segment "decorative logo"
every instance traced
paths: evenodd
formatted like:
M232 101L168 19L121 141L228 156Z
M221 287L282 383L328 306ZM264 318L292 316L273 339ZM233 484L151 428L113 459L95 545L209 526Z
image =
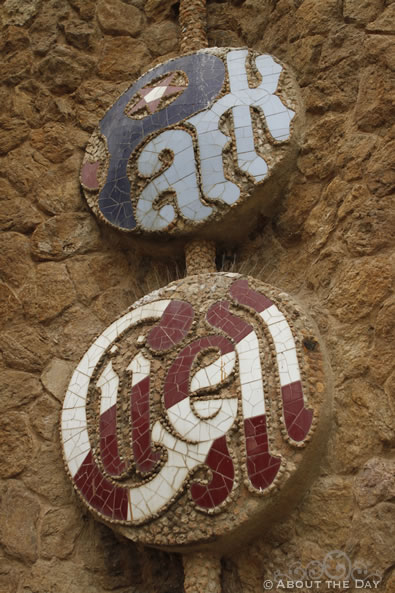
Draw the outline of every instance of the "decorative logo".
M118 228L129 231L160 232L185 232L200 224L215 221L249 196L256 185L262 183L287 156L296 100L292 81L282 65L268 55L260 55L244 49L211 49L172 60L153 69L140 78L108 111L90 141L81 171L81 180L89 204L100 217Z
M352 562L350 558L343 550L332 550L326 554L322 561L313 560L304 567L301 562L294 562L288 566L286 570L275 572L271 579L264 579L262 590L266 591L291 590L314 590L325 591L365 589L377 590L383 579L383 575L378 571L367 567L364 563Z
M139 91L135 97L134 96L125 109L125 114L132 118L141 119L166 107L172 103L185 90L188 85L188 80L186 76L183 72L176 72L166 75L162 75L159 80L151 83Z
M272 299L250 285L252 281L233 274L199 276L201 292L198 297L192 280L187 278L143 299L99 336L85 354L72 377L63 407L62 432L65 459L74 484L85 503L105 520L133 526L156 520L178 504L202 513L217 513L230 505L237 505L241 494L240 472L251 496L257 501L284 481L288 463L282 449L300 451L310 437L313 427L314 412L301 371L311 350L302 351L286 317Z

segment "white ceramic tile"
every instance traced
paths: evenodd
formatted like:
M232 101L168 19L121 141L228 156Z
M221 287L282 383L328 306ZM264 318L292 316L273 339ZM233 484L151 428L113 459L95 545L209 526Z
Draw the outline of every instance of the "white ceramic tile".
M63 405L63 410L69 409L73 409L78 406L82 406L85 405L86 398L84 397L80 397L82 396L77 393L75 393L72 385L70 385L66 394ZM79 391L78 388L77 391Z
M257 57L255 61L257 68L262 76L263 77L270 75L277 74L279 75L283 69L281 65L274 61L271 55L264 54Z
M78 457L71 459L68 463L69 470L71 475L74 477L78 471L80 467L87 455L89 451L89 449L86 451L81 453Z
M130 490L130 497L132 505L132 513L135 520L145 518L158 511L165 506L172 496L180 489L188 474L188 470L186 466L186 457L176 452L173 448L176 441L175 437L167 432L157 421L154 426L152 435L155 442L158 442L166 447L168 451L168 458L165 464L157 475L148 483ZM160 497L154 494L160 491L161 493ZM198 462L194 461L194 467Z
M140 488L129 489L130 502L131 504L131 515L133 516L133 520L141 520L150 517L152 513L151 512L145 500L144 495L145 491L141 492Z
M85 400L87 391L89 384L89 378L86 374L81 373L78 366L74 372L70 381L69 390L78 395L81 399ZM86 362L83 358L80 363Z
M172 189L176 192L179 207L183 217L198 221L207 218L213 209L201 203L196 173L195 160L192 138L186 131L178 130L164 132L150 142L147 147L151 150L154 146L158 154L166 148L173 150L175 154L172 165L145 187L137 203L136 214L138 220L147 229L159 230L166 227L174 218L174 213L169 205L163 213L153 209L152 204L162 191ZM188 207L184 209L185 196L188 196L189 202Z
M150 361L140 352L134 357L129 365L128 364L127 370L133 372L132 381L132 387L150 375Z
M262 381L258 380L253 382L245 383L242 387L242 404L243 414L244 418L248 418L265 413L265 403L263 387Z
M151 102L161 98L166 90L167 86L158 86L154 88L151 91L145 95L144 100L147 102Z
M221 157L220 157L210 159L201 161L201 170L203 194L208 197L214 199L223 199L226 203L231 204L235 203L239 197L240 193L240 189L232 182L225 180L222 159Z
M299 366L297 358L296 350L295 348L290 350L282 352L277 354L277 359L279 371L281 373L286 373L289 378L289 382L294 382L300 380L300 373Z
M217 130L219 118L217 114L212 111L213 110L208 109L195 115L187 120L190 123L197 129L199 133L203 133L210 130Z
M189 398L186 398L167 410L170 422L181 437L192 441L199 442L218 438L224 435L234 422L237 412L237 399L227 399L221 400L221 407L217 414L214 418L204 421L197 417L192 411ZM220 426L227 427L224 431L218 428Z
M100 414L102 414L117 403L117 399L119 383L119 379L118 375L114 372L111 361L110 361L100 376L97 382L97 387L99 387L101 391L101 399Z
M80 425L82 427L86 425L86 417L85 406L75 406L71 408L63 408L62 413L62 426L64 425L69 427L76 426Z
M191 393L195 392L196 390L204 388L210 385L210 382L207 373L206 368L202 368L204 369L198 369L200 370L196 372L191 381Z
M266 309L262 312L261 311L260 315L265 322L269 325L275 324L276 323L280 321L284 321L285 319L284 315L280 312L276 305L272 305Z
M182 179L190 175L195 174L196 177L196 172L195 157L193 151L188 150L180 153L175 161L172 166L174 172L175 180Z
M280 139L279 137L280 135L282 140L285 134L288 139L289 133L289 129L290 119L289 115L288 110L266 117L266 121L271 134L275 139Z
M62 428L62 439L63 443L65 443L71 439L74 439L81 431L85 430L85 428L77 427L73 428Z
M121 320L125 320L125 325L124 330L128 327L136 324L146 319L153 318L160 318L167 307L171 301L166 299L163 299L142 305L125 315Z
M287 385L292 382L291 377L287 369L286 371L279 371L279 375L280 381L281 386Z
M239 137L236 133L236 144L239 161L240 164L240 160L241 155L245 160L254 160L257 156L255 150L254 138L253 138L252 134L248 137ZM249 155L244 154L242 153L249 153Z
M257 182L261 181L267 176L268 168L266 162L260 157L255 155L255 153L251 153L251 161L245 161L245 165L242 167L248 173L254 177ZM246 155L242 155L243 157Z
M198 416L202 418L208 418L218 412L221 407L221 400L197 400L193 402L193 406Z
M271 94L275 92L278 86L279 74L267 74L262 77L262 82L260 86L260 88L264 89L266 92Z
M144 149L140 155L137 161L138 172L147 177L152 175L158 172L162 168L163 164L159 159L157 153L149 150Z
M240 61L244 63L246 58L248 54L248 50L244 49L238 49L234 50L231 50L227 55L227 63Z
M193 377L191 383L191 393L202 388L213 386L227 378L233 370L236 358L234 351L225 355L221 356L214 362L203 369L200 369Z
M105 332L95 341L95 345L101 348L106 349L107 349L111 342L108 338Z
M175 216L175 211L172 205L165 205L162 209L161 207L160 213L161 217L165 220L166 224L169 224L174 220Z
M87 433L86 431L83 431L77 435L75 439L70 439L63 444L64 452L65 456L71 475L74 476L77 472L85 459L90 449ZM75 441L78 437L78 442Z
M226 100L225 102L222 97L221 99L220 99L212 105L211 110L216 116L217 118L217 123L216 128L218 128L218 123L220 118L229 108L229 107Z
M269 331L271 332L277 354L287 349L287 343L294 347L294 342L292 334L288 324L285 320L269 326Z
M232 76L230 76L230 86L232 94L236 94L240 91L245 90L249 88L248 81L246 74L246 73L239 72L239 73Z

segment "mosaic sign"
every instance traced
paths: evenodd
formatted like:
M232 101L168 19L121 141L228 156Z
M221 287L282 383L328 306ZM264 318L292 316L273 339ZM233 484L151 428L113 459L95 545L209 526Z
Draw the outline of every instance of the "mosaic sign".
M291 138L294 132L296 111L298 106L296 86L286 68L271 56L244 49L211 48L171 60L147 72L110 108L91 137L82 166L80 179L89 205L101 219L117 228L129 232L185 234L199 226L214 224L250 198L256 187L261 186L293 152ZM260 207L269 196L260 195Z
M305 447L314 434L325 393L320 344L311 321L287 295L253 279L236 274L220 273L186 277L141 299L101 334L88 349L73 374L64 402L62 417L62 435L65 461L74 486L82 500L96 516L132 539L148 544L170 546L201 542L224 536L240 526L247 525L262 511L268 511L295 487L305 466L312 463L315 448ZM147 108L141 99L131 107L137 113Z

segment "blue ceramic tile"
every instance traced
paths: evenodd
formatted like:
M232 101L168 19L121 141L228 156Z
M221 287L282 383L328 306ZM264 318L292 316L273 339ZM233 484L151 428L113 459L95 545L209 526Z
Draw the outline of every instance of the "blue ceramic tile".
M225 74L225 68L222 60L211 54L194 54L190 56L182 57L161 65L141 77L131 88L127 90L107 113L100 123L100 130L107 140L110 156L109 168L107 181L99 196L99 207L102 213L111 223L128 230L133 229L136 225L130 195L130 183L126 175L127 162L136 146L149 134L162 128L175 123L206 107L219 93L223 85ZM184 71L189 80L189 84L185 91L174 101L165 108L142 119L133 119L125 115L124 111L127 105L139 90L149 84L151 80L156 79L162 75L177 70ZM122 216L113 206L109 206L108 198L122 205ZM128 195L128 205L124 198Z

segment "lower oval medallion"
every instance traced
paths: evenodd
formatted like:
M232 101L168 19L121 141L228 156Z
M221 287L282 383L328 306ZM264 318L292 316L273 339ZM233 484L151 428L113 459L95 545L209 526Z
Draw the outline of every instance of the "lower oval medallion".
M328 413L328 381L319 339L314 325L288 295L254 279L236 274L221 273L190 276L142 298L98 337L87 351L74 372L65 398L62 415L62 439L67 470L81 499L96 516L131 539L150 545L178 548L215 541L229 548L236 530L238 543L255 528L267 527L301 496L308 484L319 456Z

